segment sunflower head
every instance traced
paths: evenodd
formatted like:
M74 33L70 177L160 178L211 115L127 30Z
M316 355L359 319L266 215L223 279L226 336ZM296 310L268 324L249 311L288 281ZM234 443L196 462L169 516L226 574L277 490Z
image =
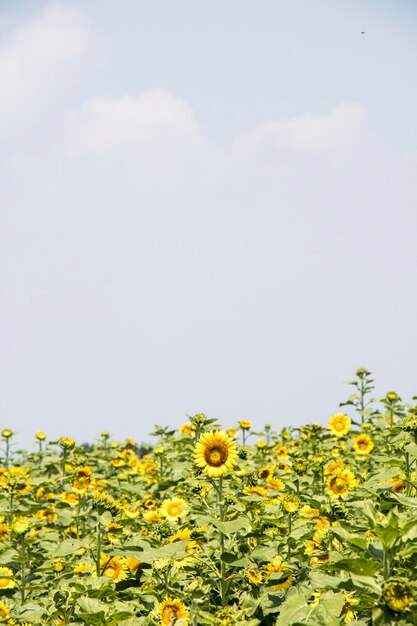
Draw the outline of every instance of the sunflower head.
M189 613L186 607L180 600L176 599L166 599L158 606L158 612L161 624L164 626L172 626L176 621L180 619L184 620L187 625L188 623Z
M385 582L382 589L382 595L385 602L390 609L396 612L401 612L407 609L413 598L413 590L409 582L406 578L398 577L392 577Z
M335 414L329 419L328 423L328 427L331 434L337 437L343 437L349 432L351 424L351 420L347 415L343 414Z
M337 470L327 478L327 491L331 497L338 498L347 495L351 489L357 486L357 481L354 475L351 471L347 469Z
M194 454L195 464L205 473L210 477L220 477L233 469L237 462L238 458L235 441L222 431L211 431L202 435L195 447Z
M374 442L372 440L367 434L361 434L356 437L354 437L353 442L353 446L355 450L358 455L365 455L369 454L372 450L374 446Z
M189 507L187 502L183 499L179 497L175 497L170 499L164 500L160 508L161 514L169 520L172 521L177 522L179 518L186 516L188 512Z
M245 570L245 576L247 580L251 583L255 585L259 585L262 581L263 579L262 572L256 567L250 567Z
M0 566L0 590L9 589L16 587L16 583L14 579L14 575L13 570L9 568L4 566Z

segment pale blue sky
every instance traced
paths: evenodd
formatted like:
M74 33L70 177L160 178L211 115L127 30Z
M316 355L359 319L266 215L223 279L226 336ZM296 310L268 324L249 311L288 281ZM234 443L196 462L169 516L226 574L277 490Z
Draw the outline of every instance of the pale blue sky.
M417 229L417 3L411 0L346 1L258 0L152 2L101 0L57 2L0 2L0 415L3 424L20 432L21 441L30 443L34 430L45 429L52 438L63 434L87 441L103 430L143 440L156 422L179 425L187 413L204 412L228 425L244 418L275 426L327 420L350 390L342 384L359 365L375 370L380 394L392 387L408 399L417 392L414 358L417 346L415 315L417 286L415 233Z

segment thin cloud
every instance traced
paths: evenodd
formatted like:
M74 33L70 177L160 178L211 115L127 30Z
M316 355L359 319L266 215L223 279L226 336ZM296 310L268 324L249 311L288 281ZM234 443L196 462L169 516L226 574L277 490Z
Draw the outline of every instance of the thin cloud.
M89 100L79 109L71 113L67 121L66 135L69 149L72 154L91 153L100 156L122 148L165 150L170 144L179 142L194 146L205 145L205 138L194 116L192 109L188 103L163 90L154 90L135 96L125 96L113 98L97 97Z
M13 117L28 109L28 102L31 110L38 99L42 99L51 89L51 81L69 64L85 53L92 43L92 34L86 26L77 10L60 4L52 4L46 8L42 14L16 30L9 41L0 51L0 111L3 116Z
M272 121L259 126L239 138L236 145L236 150L245 153L269 153L273 155L286 149L303 154L319 154L331 152L347 152L355 145L366 127L367 121L366 115L362 105L355 103L343 103L338 105L327 115L309 115L297 116L292 118Z

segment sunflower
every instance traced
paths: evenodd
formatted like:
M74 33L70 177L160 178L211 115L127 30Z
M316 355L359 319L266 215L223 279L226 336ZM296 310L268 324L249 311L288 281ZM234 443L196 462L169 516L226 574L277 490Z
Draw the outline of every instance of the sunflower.
M245 570L245 576L247 580L253 584L257 585L261 583L263 579L262 574L262 572L256 567L250 567Z
M84 494L88 488L92 485L92 468L87 466L85 467L81 467L77 468L73 481L73 490L78 493Z
M244 430L249 430L252 426L252 422L248 420L241 420L239 423L240 428L241 428Z
M269 496L267 491L264 487L260 486L249 486L251 485L244 487L244 493L248 495L253 495L261 497L265 497Z
M349 432L351 424L351 420L347 415L343 414L335 414L329 419L328 423L328 427L331 434L337 437L343 437Z
M357 486L357 481L354 475L351 471L347 469L337 470L327 478L327 491L330 496L338 498L347 495L349 491L353 488Z
M289 495L284 498L282 505L284 509L287 513L294 513L298 510L300 506L300 502L298 497L295 495Z
M238 459L235 441L226 434L221 431L212 431L202 435L195 447L194 454L195 463L210 477L219 477L232 470Z
M396 612L401 612L407 609L413 598L413 591L409 582L406 578L398 577L393 577L385 582L382 589L382 595L385 602L390 609Z
M170 521L177 522L179 518L186 516L188 512L189 506L187 502L183 499L179 497L175 497L173 498L164 500L160 508L160 512Z
M395 493L402 493L406 488L406 482L405 482L402 480L396 480L391 486L391 491L393 491Z
M349 623L353 621L356 617L354 612L351 607L359 603L358 599L354 597L354 594L350 593L344 592L345 598L345 603L342 609L342 616L344 616L344 623Z
M143 513L143 519L147 522L151 523L155 523L157 522L163 517L161 512L159 510L151 509L152 510L148 510Z
M7 604L2 601L0 601L0 619L7 618L9 614L10 610L10 608Z
M37 432L36 432L35 436L38 441L42 441L46 439L46 433L42 432L44 431L39 431Z
M17 517L15 517L12 527L13 532L19 535L22 535L26 533L29 529L31 524L29 518L21 516Z
M128 577L128 568L124 558L118 556L110 557L106 555L102 555L100 561L100 569L101 575L106 577L111 578L117 582L124 580Z
M272 562L268 563L264 566L265 571L265 579L268 580L272 574L277 573L285 573L288 569L284 561L283 562L279 557ZM270 587L272 589L275 591L281 591L289 589L292 585L294 578L291 574Z
M278 444L276 447L275 452L275 456L280 459L287 459L288 457L288 450L286 446L281 444Z
M14 466L7 470L4 476L6 482L3 486L4 491L19 496L25 495L30 490L31 486L31 480L29 475L22 467L18 466Z
M39 520L46 522L51 523L55 522L58 518L58 514L56 513L52 507L48 508L42 509L35 515Z
M3 541L7 539L10 533L10 529L8 525L4 523L0 523L0 541Z
M372 440L368 435L364 434L360 434L359 436L353 438L353 446L355 450L358 455L365 455L369 454L372 450L374 446L374 442Z
M285 486L284 482L280 479L278 478L270 478L267 483L267 488L272 490L279 491L283 491L285 490Z
M192 435L194 432L194 430L191 424L189 423L185 423L181 425L178 432L182 435Z
M13 570L7 567L0 566L0 590L11 589L15 587L16 583L14 579L14 575Z
M262 480L268 481L273 477L274 469L274 468L270 466L266 466L259 469L258 474L258 478Z
M188 624L189 613L186 607L180 600L176 599L166 599L158 606L158 612L161 624L165 626L173 626L176 620L180 619L184 620L185 624Z
M79 500L79 496L77 495L78 494L65 492L61 494L61 501L62 501L70 505L70 506L74 506L78 504Z
M78 565L74 567L73 571L77 578L81 578L83 576L92 576L95 572L95 568L94 564L90 563L79 563Z
M138 569L141 564L141 561L132 556L126 558L125 561L126 566L131 573L134 574L136 573Z
M58 442L58 443L64 450L68 450L74 448L76 443L72 438L66 437L61 437Z
M330 462L324 469L324 475L332 474L333 473L338 470L342 470L346 467L344 463L341 459L337 459Z

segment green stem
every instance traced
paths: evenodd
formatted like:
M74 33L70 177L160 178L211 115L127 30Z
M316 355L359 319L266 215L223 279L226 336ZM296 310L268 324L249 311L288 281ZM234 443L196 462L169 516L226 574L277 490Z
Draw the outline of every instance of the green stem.
M96 574L98 577L101 575L100 564L101 558L102 536L101 529L101 525L99 520L97 520L96 535L96 543L97 541L96 550Z
M220 551L220 591L222 608L227 606L227 597L226 574L226 569L225 564L221 558L224 552L224 535L222 531L219 531ZM218 500L219 504L219 513L220 521L224 523L225 510L224 512L223 489L223 477L220 475L219 482Z
M409 484L410 478L410 471L409 454L407 451L405 454L405 470L407 482L406 483L406 495L409 496L410 494L410 482Z
M9 465L9 457L10 449L9 440L7 437L6 442L6 448L5 465L6 469L8 469Z

